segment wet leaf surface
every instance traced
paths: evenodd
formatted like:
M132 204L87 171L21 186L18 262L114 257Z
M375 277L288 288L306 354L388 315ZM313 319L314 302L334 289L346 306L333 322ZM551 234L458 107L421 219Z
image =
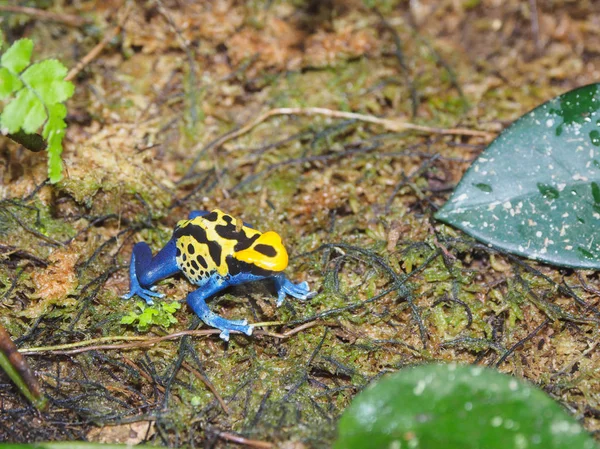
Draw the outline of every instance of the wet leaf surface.
M437 218L461 229L481 241L516 254L562 266L588 268L600 268L600 240L596 239L600 221L600 84L592 84L568 92L538 107L520 118L489 145L466 173L450 199L437 214Z
M476 449L537 448L553 449L570 448L596 448L595 443L577 422L566 413L564 409L540 390L521 380L479 366L425 365L403 370L382 380L360 394L346 411L339 422L339 436L334 449L383 448L414 448Z

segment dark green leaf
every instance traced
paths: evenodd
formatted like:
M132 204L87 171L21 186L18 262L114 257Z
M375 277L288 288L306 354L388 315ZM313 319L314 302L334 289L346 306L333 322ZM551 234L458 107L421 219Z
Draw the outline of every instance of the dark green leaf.
M493 189L492 188L489 184L481 183L477 183L472 185L482 191L486 193L491 193Z
M547 199L555 199L559 198L560 195L558 190L551 185L543 184L538 182L537 186L540 193Z
M600 188L598 184L599 183L593 182L591 184L592 195L593 199L596 204L600 204Z
M596 237L600 224L599 201L600 163L600 84L593 84L571 91L548 102L521 117L492 142L466 173L450 199L437 213L436 218L457 227L484 242L513 253L563 266L600 269L600 240Z
M339 434L335 449L393 448L452 449L523 449L528 448L561 449L588 449L597 448L593 439L563 408L544 393L525 382L490 369L474 366L438 365L425 365L403 370L380 381L357 396L341 418L338 426Z

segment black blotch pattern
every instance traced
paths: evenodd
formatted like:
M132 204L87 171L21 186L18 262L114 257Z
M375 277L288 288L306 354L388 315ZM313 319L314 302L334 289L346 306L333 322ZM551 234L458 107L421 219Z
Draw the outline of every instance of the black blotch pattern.
M200 256L198 256L196 260L205 270L206 268L207 270L208 266L204 257Z
M188 254L184 253L182 259L184 263L187 259L187 255Z
M209 251L209 253L216 265L220 265L222 249L220 244L216 243L218 242L208 241L207 244Z
M231 216L227 215L225 215L224 214L223 219L227 224L231 224L233 220Z
M260 234L256 234L250 238L245 237L243 240L239 240L237 244L235 245L234 250L236 252L244 250L252 246L252 245L260 236Z
M241 272L241 268L240 264L241 262L234 258L230 255L229 254L226 258L226 263L228 267L228 271L229 275L236 275L240 273Z
M190 236L195 239L198 243L207 245L208 247L210 257L212 258L216 265L220 264L222 250L220 244L213 241L209 241L205 229L200 226L192 224L188 224L185 226L176 228L173 235L176 240L184 236ZM215 220L218 214L212 213L206 216L207 219L214 214Z
M254 248L254 250L260 253L269 257L274 257L277 255L277 251L271 246L263 244L257 244Z
M179 248L177 248L176 255L176 257L179 257L177 258L181 257L181 249Z
M226 225L216 225L215 230L218 235L226 239L239 241L247 238L247 237L243 228L238 231L235 226L231 222Z
M191 244L192 243L188 244L188 252L191 256L192 255L195 253L195 249L193 245Z
M226 262L228 266L228 270L229 274L233 276L243 272L244 273L250 273L258 276L262 276L266 277L270 276L274 274L274 272L270 270L263 269L255 265L251 264L238 260L231 256L226 256Z
M195 260L191 262L192 267L196 270L199 270L199 266Z
M218 214L214 211L204 216L203 219L208 221L213 222L217 221L218 217Z

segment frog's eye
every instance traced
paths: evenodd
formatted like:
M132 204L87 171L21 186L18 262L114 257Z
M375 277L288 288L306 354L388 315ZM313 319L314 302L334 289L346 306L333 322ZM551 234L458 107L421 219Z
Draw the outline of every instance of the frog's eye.
M259 236L252 245L251 247L234 253L234 257L239 260L259 267L271 271L282 271L287 267L288 261L288 255L286 250L282 243L280 236L276 232L269 231Z

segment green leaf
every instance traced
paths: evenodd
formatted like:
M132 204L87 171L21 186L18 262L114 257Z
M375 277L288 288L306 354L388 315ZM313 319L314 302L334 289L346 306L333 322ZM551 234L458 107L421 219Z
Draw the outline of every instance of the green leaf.
M170 303L162 303L162 307L163 311L169 314L171 314L175 312L181 308L181 304L175 301L174 301Z
M492 142L467 171L450 199L436 214L436 218L460 229L479 240L510 252L562 266L600 269L600 240L596 237L600 224L600 191L598 187L600 181L600 84L593 84L573 90L553 99L521 117Z
M138 328L146 328L153 324L154 322L154 316L158 315L159 311L153 308L146 308L139 317L139 323Z
M593 182L591 183L592 195L593 199L596 204L600 204L600 187L597 182Z
M47 116L46 111L43 104L32 92L29 96L29 107L24 119L22 126L22 130L30 134L35 133L46 120Z
M131 324L135 322L138 318L138 315L134 312L130 312L129 314L122 317L120 323L123 324Z
M51 183L56 183L61 179L62 173L62 161L60 156L63 150L62 141L65 133L66 125L64 119L67 113L66 105L59 103L48 106L48 120L42 131L42 136L48 141L48 172Z
M0 118L0 125L8 130L9 133L15 133L22 128L26 132L33 133L43 124L47 117L44 106L31 90L25 89L21 89L18 93L15 99L10 102L4 109Z
M33 48L33 42L29 39L20 39L13 43L11 47L7 49L5 53L2 56L0 60L1 65L15 74L19 73L29 65Z
M62 165L61 154L63 150L62 141L65 134L66 124L64 120L66 116L66 108L62 103L74 94L74 86L71 82L63 80L67 73L66 67L57 60L52 59L39 62L29 66L34 42L28 39L21 39L13 44L2 56L0 60L0 99L4 98L15 92L16 96L4 109L0 118L0 126L11 134L15 134L21 131L32 135L44 124L42 135L47 142L48 155L48 172L51 183L58 182L62 176Z
M136 326L139 331L147 331L149 327L155 325L166 329L179 321L172 315L175 311L181 308L181 304L177 302L165 303L160 303L150 306L142 302L137 302L136 305L140 310L140 314L132 312L121 319L121 324L132 324L138 322Z
M487 368L475 366L440 365L426 365L405 369L381 380L358 395L340 419L338 427L339 435L333 449L396 448L497 449L517 448L572 449L592 449L597 447L591 436L557 403L540 390L523 381Z
M22 74L22 80L31 87L42 100L45 104L50 105L65 101L73 95L74 90L74 86L71 82L63 80L67 73L66 67L57 60L51 58L32 65Z
M20 359L17 349L6 330L0 324L0 337L2 340L2 350L0 350L0 372L4 371L17 387L22 394L35 406L41 410L47 408L47 399L41 391L40 388L27 363ZM14 351L10 356L8 354Z
M20 89L23 85L19 78L11 73L7 68L3 67L0 70L0 100L6 97L12 93Z

